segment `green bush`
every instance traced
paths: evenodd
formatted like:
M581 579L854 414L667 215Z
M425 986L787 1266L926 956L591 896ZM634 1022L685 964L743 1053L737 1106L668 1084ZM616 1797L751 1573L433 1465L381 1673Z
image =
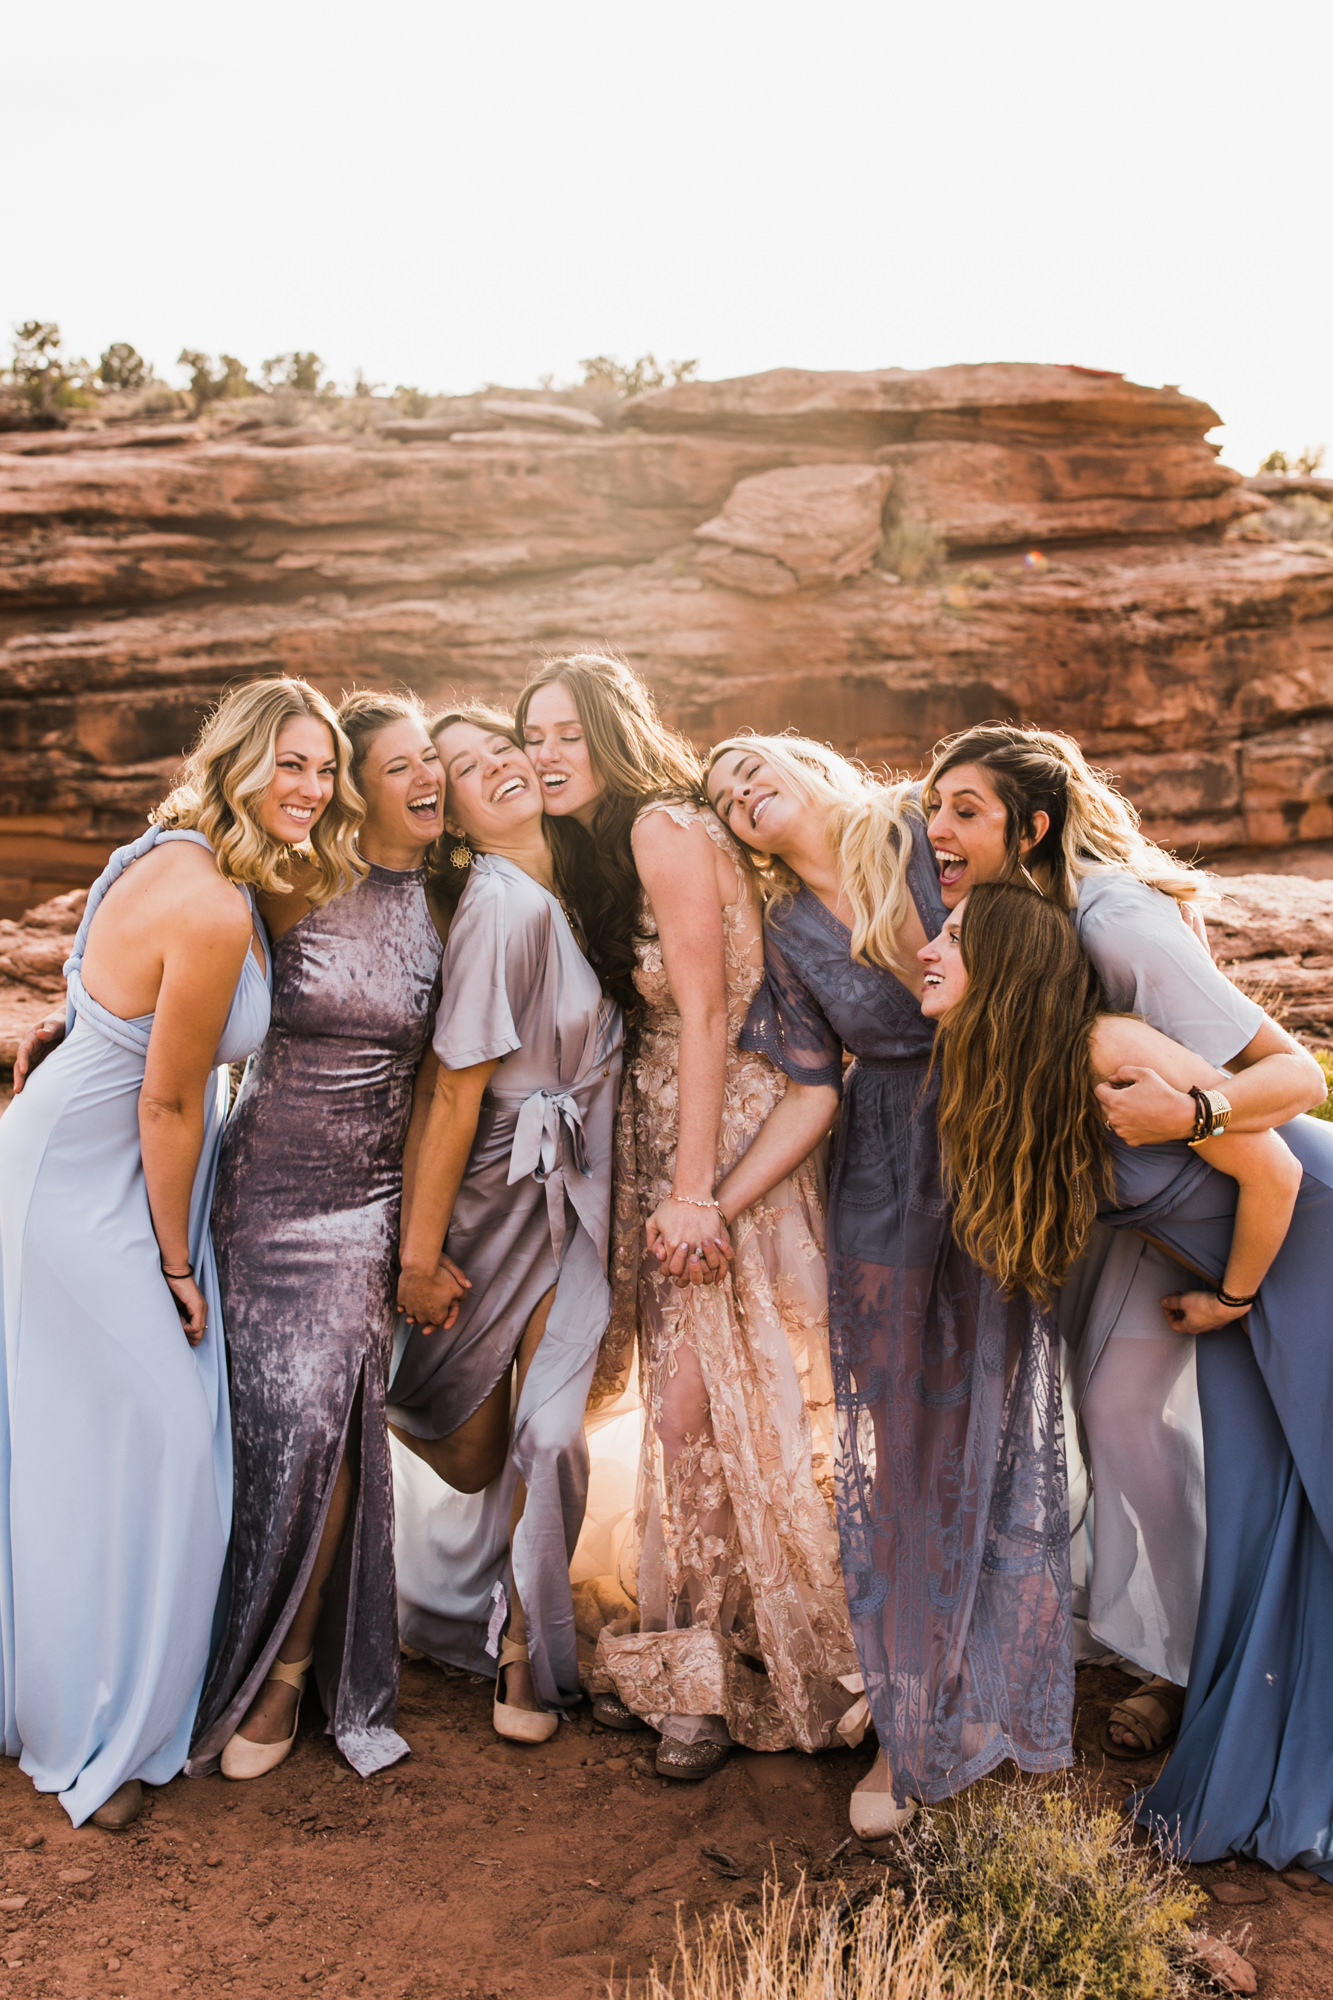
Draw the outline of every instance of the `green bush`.
M976 1785L956 1800L918 1816L919 1831L909 1841L909 1861L921 1901L932 1914L948 1918L944 1933L958 1965L975 1976L1000 1965L1018 1988L1047 2000L1162 2000L1191 1990L1186 1968L1192 1954L1186 1925L1206 1903L1204 1892L1189 1885L1174 1863L1135 1841L1131 1826L1116 1811L1095 1811L1060 1784L990 1782Z
M648 353L627 366L604 354L585 359L578 363L583 372L582 386L586 388L608 389L621 398L628 398L666 386L673 386L694 379L699 366L699 360L669 361L663 366L658 364L653 353Z
M244 363L234 356L222 353L216 373L211 357L197 350L182 350L177 364L191 370L189 390L193 398L196 415L210 402L251 396L257 393L256 386L250 380Z
M15 326L11 365L5 376L26 406L33 414L47 416L58 410L90 407L95 401L93 372L85 360L63 355L59 323L31 320Z
M136 391L146 387L151 372L143 359L131 344L117 341L101 354L98 373L103 386L111 390Z

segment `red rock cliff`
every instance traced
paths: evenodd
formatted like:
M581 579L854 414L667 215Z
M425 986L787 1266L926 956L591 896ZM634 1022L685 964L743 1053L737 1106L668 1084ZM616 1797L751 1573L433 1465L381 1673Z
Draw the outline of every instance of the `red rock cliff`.
M0 908L12 913L92 877L109 847L138 831L204 708L235 678L291 670L336 693L356 682L409 682L431 697L464 688L511 695L542 655L580 644L614 646L646 674L668 716L702 742L742 726L797 726L866 757L916 767L942 732L998 714L1065 726L1119 775L1160 838L1212 853L1249 849L1260 867L1292 864L1289 850L1333 839L1333 545L1237 537L1266 501L1244 487L1204 440L1216 413L1183 395L1076 368L997 366L821 375L793 370L658 391L625 405L614 427L554 401L492 404L370 432L269 426L218 439L191 425L0 437Z

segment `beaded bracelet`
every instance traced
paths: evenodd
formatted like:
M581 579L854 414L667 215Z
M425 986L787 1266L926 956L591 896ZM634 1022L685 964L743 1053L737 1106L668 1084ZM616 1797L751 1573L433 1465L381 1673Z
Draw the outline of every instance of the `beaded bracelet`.
M673 1194L670 1198L691 1206L714 1210L722 1221L724 1228L730 1229L730 1222L721 1206L715 1199L703 1200L696 1198Z

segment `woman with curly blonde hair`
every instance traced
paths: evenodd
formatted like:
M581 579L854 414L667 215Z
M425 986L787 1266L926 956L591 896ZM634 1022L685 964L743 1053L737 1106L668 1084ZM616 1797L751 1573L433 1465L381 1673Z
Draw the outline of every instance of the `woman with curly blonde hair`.
M34 1070L0 1126L0 1322L6 1365L0 1389L0 1608L4 1745L43 1791L57 1791L72 1821L122 1828L139 1812L142 1783L164 1784L183 1767L204 1674L231 1519L232 1463L223 1327L208 1216L230 1064L253 1052L269 1027L270 966L254 903L293 847L309 846L320 899L354 878L358 799L348 780L348 746L324 697L301 681L267 679L229 695L205 723L179 785L141 838L116 852L92 890L68 965L67 1034Z

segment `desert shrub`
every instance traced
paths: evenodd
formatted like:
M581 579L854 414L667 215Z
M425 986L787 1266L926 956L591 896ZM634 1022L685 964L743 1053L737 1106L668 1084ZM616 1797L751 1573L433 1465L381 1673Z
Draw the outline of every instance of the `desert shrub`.
M271 388L284 387L306 394L320 393L324 364L321 357L314 351L294 351L270 358L262 364L261 375L265 386Z
M59 323L32 320L15 325L11 365L5 373L8 384L16 393L21 403L34 415L47 416L59 410L90 407L95 401L93 372L86 360L64 355Z
M126 342L116 342L101 354L98 373L103 386L109 389L124 391L138 391L147 385L151 372L144 360L133 346Z
M1191 1991L1189 1921L1208 1901L1169 1860L1135 1841L1131 1825L1114 1811L1093 1809L1059 1783L978 1784L949 1804L921 1814L908 1852L919 1899L933 1920L941 1918L955 1964L979 1979L991 1966L1002 1966L1018 1991L1048 2000L1161 2000Z
M808 1899L804 1885L786 1896L771 1881L765 1885L762 1909L752 1917L730 1906L706 1924L700 1919L692 1936L679 1926L675 1962L664 1975L655 1966L644 1981L632 1981L622 1990L625 2000L1021 2000L1004 1974L988 1969L976 1975L955 1965L944 1939L946 1919L929 1917L917 1906L905 1906L902 1891L877 1893L853 1910L844 1896L821 1906Z
M250 380L244 363L234 356L221 354L216 372L211 356L196 350L183 350L178 357L178 365L190 369L189 392L193 398L196 414L212 401L231 400L256 394L256 386Z
M394 398L402 414L409 418L424 418L429 412L434 399L431 395L414 386L398 385L394 391Z
M928 520L897 517L891 523L880 546L876 559L879 567L896 575L904 582L912 585L932 583L938 579L947 557L947 544L934 523Z
M1259 467L1260 473L1279 474L1294 473L1310 477L1318 473L1323 465L1325 457L1325 445L1307 446L1304 451L1290 459L1282 450L1272 451Z
M629 398L648 391L694 379L700 360L670 361L660 366L651 352L628 364L621 364L612 357L601 355L581 360L582 387L612 391L618 398Z

